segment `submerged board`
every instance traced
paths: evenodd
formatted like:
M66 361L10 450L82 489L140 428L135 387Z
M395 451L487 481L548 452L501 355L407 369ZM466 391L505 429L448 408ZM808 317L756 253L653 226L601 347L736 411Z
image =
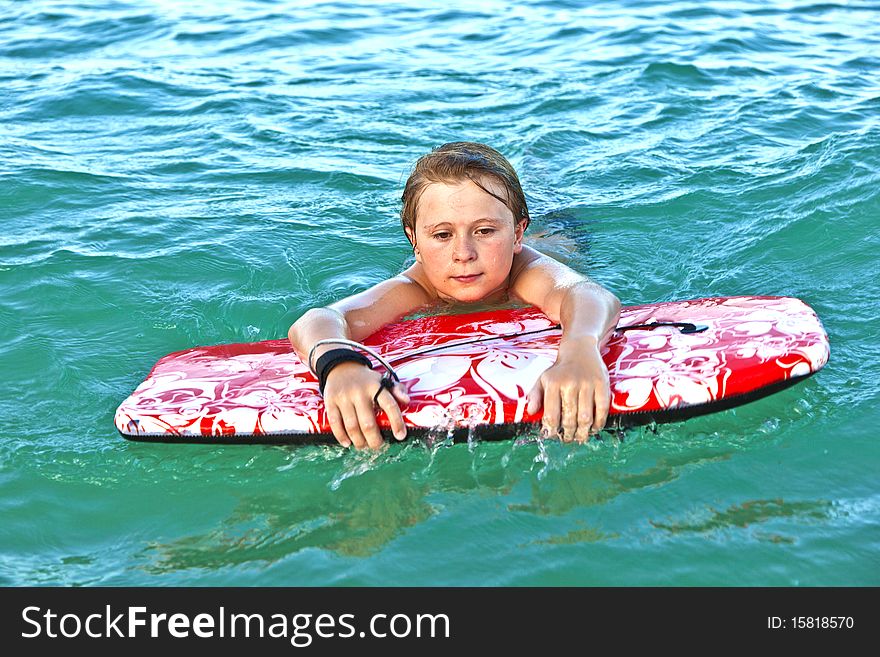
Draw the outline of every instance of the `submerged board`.
M624 427L648 423L674 421L739 405L782 389L818 371L829 360L828 338L816 314L801 300L784 297L724 297L624 307L617 329L601 351L609 372L612 398L608 426ZM528 414L525 397L542 373L555 362L561 330L534 307L465 314L432 316L393 323L364 341L389 360L410 393L411 403L402 411L410 436L450 431L457 440L471 434L484 439L508 438L540 421L542 413ZM114 420L118 429L126 438L149 441L231 443L334 443L316 380L285 339L260 342L200 347L167 355L158 361L147 377L119 407ZM627 328L655 324L682 323L694 325ZM431 347L438 349L414 357L408 354ZM388 430L387 418L380 412L380 426Z

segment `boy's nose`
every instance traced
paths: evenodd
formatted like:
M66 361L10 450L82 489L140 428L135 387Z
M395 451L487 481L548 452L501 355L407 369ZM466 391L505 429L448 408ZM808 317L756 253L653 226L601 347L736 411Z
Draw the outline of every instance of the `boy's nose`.
M453 259L457 262L466 262L475 259L476 255L476 251L473 247L473 245L470 240L466 238L462 238L456 239L453 246Z

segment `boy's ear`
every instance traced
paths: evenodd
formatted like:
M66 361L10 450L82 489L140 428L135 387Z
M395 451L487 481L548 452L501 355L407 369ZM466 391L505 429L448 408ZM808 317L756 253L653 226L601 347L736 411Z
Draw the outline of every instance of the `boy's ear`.
M410 227L404 227L405 233L413 249L413 252L417 262L421 263L421 256L417 245L415 241L415 237L413 232Z
M523 219L515 224L515 232L514 253L517 254L522 251L524 233L529 223L528 219Z

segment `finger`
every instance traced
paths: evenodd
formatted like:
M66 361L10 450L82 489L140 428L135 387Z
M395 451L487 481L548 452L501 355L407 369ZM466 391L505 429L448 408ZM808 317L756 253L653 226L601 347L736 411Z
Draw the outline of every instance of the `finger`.
M337 407L335 406L327 407L327 418L334 436L341 446L347 447L351 446L352 442L345 429L342 417Z
M577 426L577 431L576 440L579 442L588 442L594 417L594 397L590 388L584 388L579 392L578 401Z
M343 412L343 421L345 429L356 449L362 449L367 446L367 442L361 431L356 410L352 405Z
M607 385L597 388L595 395L595 416L593 422L593 431L598 432L605 427L610 410L610 391Z
M393 397L397 400L397 402L405 407L409 404L411 400L409 395L406 389L401 382L397 382L394 386L391 392Z
M559 432L560 418L560 398L558 390L555 386L544 387L543 403L544 411L542 423L543 430L547 436L558 436Z
M578 411L579 405L578 388L566 387L561 390L560 394L562 401L562 416L563 438L564 442L570 442L575 439L575 435L578 427Z
M404 440L406 436L406 429L401 411L398 405L397 398L387 390L383 390L378 399L379 406L385 413L388 418L394 437L399 441Z
M539 378L528 394L527 397L527 414L534 415L541 409L543 401L544 391L542 382Z
M372 400L362 400L356 404L357 414L357 418L360 429L368 445L373 449L379 449L384 443L375 414L375 410L372 404Z

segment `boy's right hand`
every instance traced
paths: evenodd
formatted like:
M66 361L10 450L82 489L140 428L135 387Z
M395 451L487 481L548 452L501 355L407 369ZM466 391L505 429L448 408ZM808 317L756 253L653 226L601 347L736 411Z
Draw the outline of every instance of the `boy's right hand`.
M327 376L324 391L324 400L327 417L334 435L340 444L347 447L353 444L358 450L368 446L373 449L379 449L384 443L376 416L377 410L373 400L381 386L382 374L355 362L343 362L332 369ZM400 441L406 438L406 428L399 404L406 406L411 399L399 382L391 390L384 388L378 396L378 406L387 414L394 437Z

